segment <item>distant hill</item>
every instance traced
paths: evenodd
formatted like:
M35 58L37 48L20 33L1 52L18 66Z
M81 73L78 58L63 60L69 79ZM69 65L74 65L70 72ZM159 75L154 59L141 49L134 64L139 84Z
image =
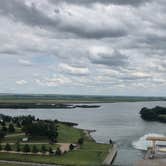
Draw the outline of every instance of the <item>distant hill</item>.
M128 96L101 96L83 95L67 95L41 94L0 94L0 103L7 102L17 102L15 103L26 102L33 103L33 102L55 103L91 103L104 102L108 103L117 102L130 102L149 101L166 101L166 97L146 97Z

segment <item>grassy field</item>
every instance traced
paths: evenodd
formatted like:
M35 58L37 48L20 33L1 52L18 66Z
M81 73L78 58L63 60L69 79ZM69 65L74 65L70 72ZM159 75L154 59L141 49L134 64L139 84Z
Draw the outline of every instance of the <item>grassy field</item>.
M116 102L127 102L152 101L165 101L166 99L165 97L150 97L124 96L93 96L87 95L83 96L77 95L26 95L8 94L0 94L0 103L98 103L109 102L107 103Z
M25 154L15 154L0 152L0 160L16 161L29 162L40 163L51 164L55 164L71 166L100 166L107 154L112 145L95 143L91 138L87 136L83 130L75 128L72 127L62 123L58 123L58 134L59 132L58 139L58 143L77 143L78 139L80 138L84 138L84 144L80 146L80 148L79 149L68 152L60 156L50 155L52 156L48 156L42 155L44 156ZM15 141L21 137L19 136L15 136L17 137L12 137L4 138L6 139L1 142L8 142L10 143ZM46 148L52 147L52 149L55 149L59 146L56 144L52 145L48 144L47 146L46 144ZM35 142L45 141L40 138L39 138L35 140L37 141ZM31 141L26 144L29 144L32 149L32 145L30 145L30 143L35 141ZM38 144L37 147L41 149L41 144ZM12 145L12 149L15 150L15 145ZM0 166L4 166L2 165L8 166L5 164L0 164ZM7 164L9 165L13 166L11 164ZM23 146L22 144L21 147Z
M12 163L14 164L10 163L0 163L0 166L28 166L26 165L20 164L16 164Z

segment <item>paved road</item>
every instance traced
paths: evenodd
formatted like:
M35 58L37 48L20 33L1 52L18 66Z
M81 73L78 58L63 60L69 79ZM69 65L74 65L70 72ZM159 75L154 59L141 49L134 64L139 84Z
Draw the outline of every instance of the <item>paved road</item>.
M137 161L135 165L136 166L166 166L166 159L155 159L153 160L145 160Z

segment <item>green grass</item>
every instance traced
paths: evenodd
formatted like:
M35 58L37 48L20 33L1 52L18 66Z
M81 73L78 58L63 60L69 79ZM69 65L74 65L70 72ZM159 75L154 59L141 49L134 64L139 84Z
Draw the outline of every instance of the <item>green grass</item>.
M68 126L64 124L58 124L58 135L59 133L58 138L58 142L65 143L63 142L72 143L77 143L78 139L84 136L83 131L80 129L76 129L72 127Z
M0 163L0 166L28 166L26 165L20 164L8 163Z
M53 150L55 150L60 146L56 144L50 145L52 144L36 144L35 145L40 152L42 145L43 145L47 148L45 149L49 149L50 146ZM17 147L16 149L16 145L11 145L12 151L16 151ZM31 150L32 150L32 149L34 145L34 144L29 144L27 143L29 146ZM20 149L23 150L24 144L20 144ZM6 145L2 145L3 150L5 146Z
M23 155L13 154L1 153L0 155L0 159L3 159L11 161L22 161L29 162L44 163L55 164L73 166L100 166L102 162L106 156L108 151L111 146L110 145L102 144L98 144L90 142L85 142L85 144L78 150L74 150L76 151L69 152L64 155L60 156L45 156L29 155Z
M107 154L111 145L104 144L100 144L96 143L83 132L83 130L72 127L65 124L59 123L58 124L58 134L59 132L58 138L58 142L61 143L77 143L78 139L83 137L85 141L83 145L79 148L81 149L71 151L63 155L59 156L47 156L31 155L27 154L27 155L20 154L16 154L4 153L0 152L0 160L19 161L26 162L30 162L48 164L54 164L72 166L100 166ZM30 142L27 142L27 144L31 142L48 142L49 141L43 138L35 138L37 139L30 140ZM10 137L7 139L4 140L10 142L16 141L19 138L17 137ZM47 148L52 147L52 149L56 149L59 145L52 145L49 144L45 145ZM42 145L37 145L38 149L40 149ZM15 145L12 145L12 148L15 149ZM30 145L32 149L32 147L34 145ZM23 146L22 144L21 147Z

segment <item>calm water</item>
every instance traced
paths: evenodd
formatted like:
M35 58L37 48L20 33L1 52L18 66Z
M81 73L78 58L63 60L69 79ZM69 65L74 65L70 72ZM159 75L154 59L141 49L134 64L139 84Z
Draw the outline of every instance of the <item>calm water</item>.
M101 104L101 108L94 108L90 109L78 108L69 110L65 109L54 109L56 110L40 109L18 110L10 109L0 110L0 114L1 113L14 116L31 114L43 119L56 119L64 121L69 121L79 123L78 127L88 129L94 129L97 131L93 135L96 141L101 142L108 142L110 138L116 142L119 146L118 156L115 161L114 165L119 166L132 166L134 161L142 158L145 152L135 149L132 145L133 142L139 140L139 138L149 133L164 134L166 135L166 125L162 123L154 122L146 122L142 120L139 116L139 112L141 108L145 106L148 107L153 107L157 105L166 106L166 102L136 102L134 103L113 103Z

